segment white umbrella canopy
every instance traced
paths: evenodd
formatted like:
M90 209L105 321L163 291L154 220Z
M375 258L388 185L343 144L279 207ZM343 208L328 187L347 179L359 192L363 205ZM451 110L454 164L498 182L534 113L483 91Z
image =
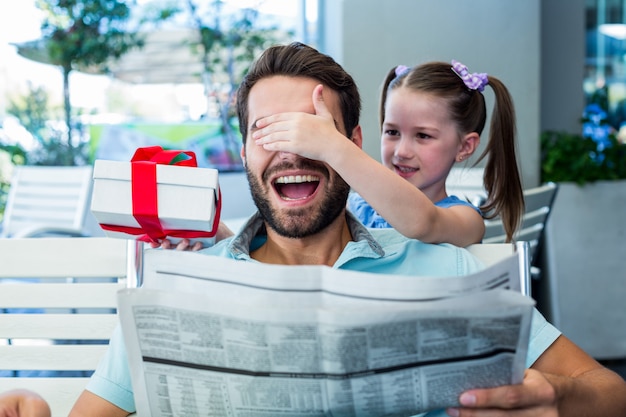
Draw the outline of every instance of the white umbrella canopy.
M121 81L137 84L177 84L202 83L202 77L203 67L201 54L198 45L198 32L190 29L170 29L166 30L156 30L145 34L145 45L141 48L136 48L126 53L120 59L107 62L106 69L99 67L75 68L79 71L91 74L107 74ZM28 59L47 64L55 65L50 60L45 45L45 38L32 41L12 44L17 48L17 53Z
M202 58L198 44L199 33L193 30L178 29L180 30L163 30L150 32L146 36L145 44L141 49L137 48L123 55L119 60L109 63L109 72L115 78L126 82L138 84L151 84L172 83L176 84L191 83L202 83L202 75L203 69Z

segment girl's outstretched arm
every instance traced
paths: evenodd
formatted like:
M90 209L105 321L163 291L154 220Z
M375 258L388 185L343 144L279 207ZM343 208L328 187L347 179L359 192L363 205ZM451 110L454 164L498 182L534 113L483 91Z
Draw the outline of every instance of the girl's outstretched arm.
M446 242L461 246L480 242L484 233L484 222L481 216L470 207L458 206L447 208L438 207L420 190L381 164L361 149L360 130L358 136L346 138L340 131L324 101L322 85L318 85L313 93L314 114L299 112L275 114L258 120L252 137L257 145L263 146L266 150L288 152L327 163L393 227L406 236L427 242L438 243Z

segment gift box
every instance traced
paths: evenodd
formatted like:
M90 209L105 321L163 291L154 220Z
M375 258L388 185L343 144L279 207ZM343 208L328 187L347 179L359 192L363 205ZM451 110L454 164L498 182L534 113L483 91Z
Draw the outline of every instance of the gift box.
M112 237L157 242L165 238L176 244L185 237L194 242L200 240L206 247L215 243L215 235L219 221L220 206L218 171L214 169L198 168L193 165L182 166L174 164L177 157L172 157L169 162L154 162L145 157L135 158L129 162L102 160L95 160L93 176L94 180L91 210L106 235Z

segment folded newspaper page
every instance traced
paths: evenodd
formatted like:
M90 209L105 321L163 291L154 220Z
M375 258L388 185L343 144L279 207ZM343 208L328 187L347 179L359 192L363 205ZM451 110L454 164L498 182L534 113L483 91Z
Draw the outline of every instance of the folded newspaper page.
M462 277L411 277L338 270L323 266L282 266L241 262L189 252L148 250L145 256L143 287L119 291L119 312L127 350L138 415L157 417L190 415L252 417L283 416L411 416L425 411L458 405L458 397L463 390L519 383L523 377L534 300L519 293L519 259L514 255L478 273Z

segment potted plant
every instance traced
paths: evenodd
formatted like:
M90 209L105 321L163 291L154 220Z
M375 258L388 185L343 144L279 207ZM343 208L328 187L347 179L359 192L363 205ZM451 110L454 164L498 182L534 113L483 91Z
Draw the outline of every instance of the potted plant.
M541 180L558 182L559 189L547 224L543 271L545 280L540 287L548 292L549 306L545 309L550 320L568 336L595 358L607 360L626 357L626 261L626 143L618 139L618 135L603 123L586 119L582 134L549 131L541 135Z
M609 134L603 149L598 150L598 142L592 138L566 132L547 131L541 135L541 178L543 182L573 182L580 186L598 181L608 181L626 179L626 144L619 141L614 133Z

